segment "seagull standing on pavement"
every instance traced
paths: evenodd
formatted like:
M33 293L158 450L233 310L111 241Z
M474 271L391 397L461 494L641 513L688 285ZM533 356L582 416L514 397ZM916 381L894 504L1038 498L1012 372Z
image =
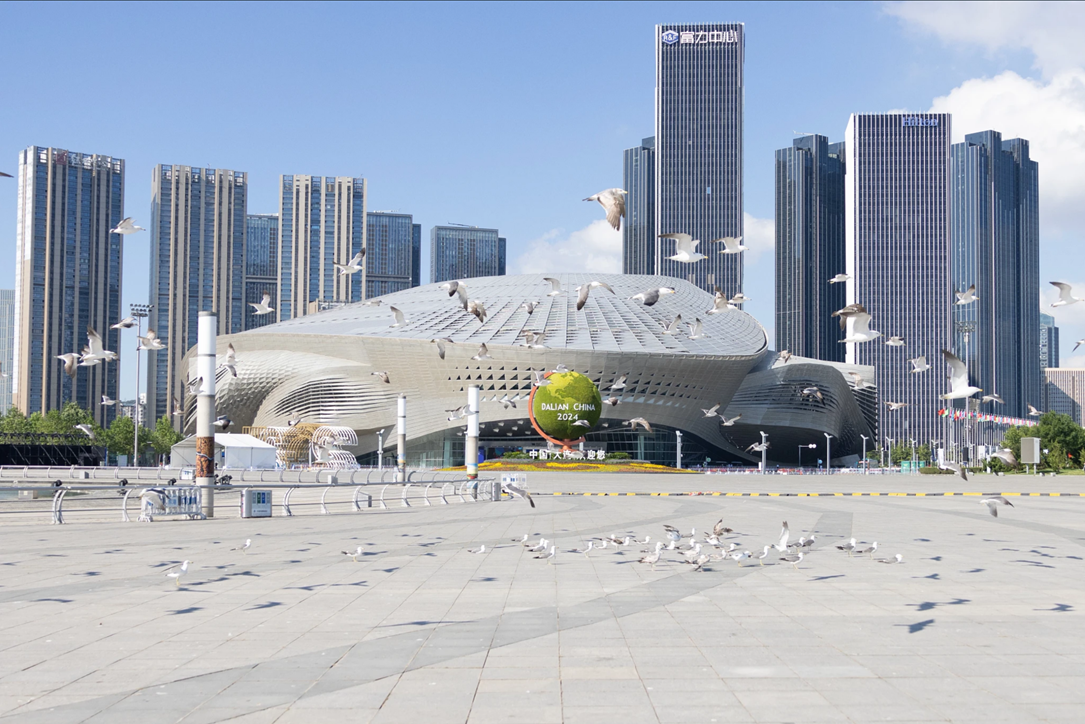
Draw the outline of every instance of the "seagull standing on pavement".
M231 549L233 551L237 551L239 550L247 554L247 550L251 547L252 543L251 538L248 538L241 546Z
M188 572L189 566L192 562L186 559L180 566L174 566L166 570L165 573L166 577L174 579L177 586L180 587L180 579Z

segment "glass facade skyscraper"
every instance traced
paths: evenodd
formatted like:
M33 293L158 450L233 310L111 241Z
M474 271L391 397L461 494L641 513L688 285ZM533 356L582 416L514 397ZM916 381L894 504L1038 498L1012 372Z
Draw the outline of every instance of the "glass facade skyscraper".
M188 370L180 367L181 359L197 341L198 317L200 311L214 311L218 316L218 334L242 332L244 309L245 241L247 218L247 176L244 172L160 164L155 167L152 180L150 279L150 303L155 305L147 322L166 345L166 349L146 352L148 363L148 405L145 419L149 425L171 411L171 398L176 396L183 405Z
M269 294L273 302L278 299L279 222L277 214L248 214L246 219L244 292L243 317L244 329L254 329L275 322L276 314L254 315L255 309L249 305L260 303L265 293Z
M1027 405L1041 399L1043 379L1040 365L1039 272L1038 164L1029 158L1029 142L1019 139L1004 141L996 130L965 135L965 142L952 145L952 277L957 292L975 284L977 302L953 306L955 349L968 355L968 366L976 387L999 394L1005 401L996 412L1021 418L1028 413Z
M1059 329L1056 325L1055 318L1051 315L1039 313L1039 362L1041 371L1048 368L1056 368L1060 366Z
M414 278L420 262L415 258L416 235L420 246L420 227L413 223L412 215L390 212L369 212L367 216L366 299L410 288L415 285Z
M655 113L655 273L683 278L710 292L717 286L730 296L743 290L743 254L726 255L719 253L722 246L709 243L717 238L743 236L743 185L744 26L740 23L698 24L657 25L655 36L656 62ZM657 238L663 233L687 233L702 242L698 250L709 258L690 265L665 259L674 253L674 242Z
M872 315L871 329L887 337L896 335L904 338L905 347L887 346L882 340L846 345L846 363L874 366L880 400L907 403L909 407L890 413L884 404L880 406L879 432L897 440L915 439L920 443L942 438L937 409L946 405L937 397L949 391L941 350L952 350L952 284L950 274L950 175L951 115L931 114L852 114L846 130L846 257L846 303L861 303ZM907 359L923 355L933 369L912 375Z
M622 227L623 243L623 274L655 274L656 227L655 222L655 140L653 136L642 140L639 146L625 150L623 156L623 188L626 192L626 212Z
M845 270L844 186L845 178L844 143L829 144L826 136L808 135L794 140L791 147L777 150L775 156L775 256L776 272L775 329L777 350L789 350L792 354L821 360L844 362L845 351L837 320L830 315L845 305L845 285L828 281Z
M431 228L431 268L430 283L435 282L505 274L505 244L497 229L448 225Z
M333 263L345 263L366 246L366 180L362 178L283 175L280 179L280 248L278 321L304 315L319 302L354 302L363 299L366 272L341 276Z
M24 413L46 412L72 401L91 411L98 424L106 425L114 418L113 408L100 406L103 393L116 400L118 363L110 362L78 368L74 381L65 374L57 355L80 352L87 344L87 327L93 327L102 337L106 349L121 353L118 331L109 328L123 317L121 303L122 236L110 232L124 217L124 161L114 157L32 146L20 153L18 176L16 279L12 383L14 402Z
M0 364L3 374L0 378L0 411L6 414L13 404L12 390L13 368L13 350L15 334L14 322L15 312L15 290L0 290Z
M421 285L421 224L412 224L412 287Z

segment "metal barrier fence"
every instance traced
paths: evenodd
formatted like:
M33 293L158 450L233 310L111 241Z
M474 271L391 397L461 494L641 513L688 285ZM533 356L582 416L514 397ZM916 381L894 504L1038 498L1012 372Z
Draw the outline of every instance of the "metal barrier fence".
M297 479L286 482L237 481L234 477L229 483L215 485L217 517L242 517L242 491L254 488L272 490L272 499L281 515L314 514L328 515L334 512L359 512L374 507L382 509L500 500L500 485L491 479L468 480L463 474L428 471L410 471L406 482L393 481L394 471L322 471L282 471L296 474L302 472L345 472L347 480L312 482ZM86 519L119 516L122 522L130 522L129 499L135 492L137 500L141 491L151 487L166 494L192 489L188 486L113 485L68 483L58 478L50 485L0 484L0 492L13 492L16 498L0 498L0 521L5 516L38 515L48 514L52 524L64 524L66 515L79 514ZM171 514L190 516L195 512L192 499L172 501ZM237 493L236 503L229 500L230 493ZM247 471L277 474L281 471ZM162 516L160 511L150 517Z

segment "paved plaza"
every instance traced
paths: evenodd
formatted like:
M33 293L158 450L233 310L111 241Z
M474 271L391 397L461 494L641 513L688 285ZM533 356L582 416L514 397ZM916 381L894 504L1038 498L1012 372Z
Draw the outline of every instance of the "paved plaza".
M622 722L1080 722L1085 720L1085 538L1085 478L980 477L967 483L952 477L531 475L536 509L522 499L255 520L159 521L154 523L5 521L0 533L0 722L427 722ZM720 518L735 531L724 540L756 553L777 539L784 519L796 538L816 533L815 548L797 568L777 560L715 563L696 573L679 552L666 552L655 570L639 562L641 545L571 554L589 538L626 533L661 539L665 523L702 536ZM1062 492L1062 497L1018 496L993 519L976 496L554 496L551 492L658 492L666 490L772 492ZM879 544L875 558L903 554L902 564L884 564L834 549L850 537ZM514 541L552 539L560 551L550 565ZM163 572L186 558L194 562L177 587ZM362 546L357 563L340 553ZM235 551L248 537L254 542L248 552Z

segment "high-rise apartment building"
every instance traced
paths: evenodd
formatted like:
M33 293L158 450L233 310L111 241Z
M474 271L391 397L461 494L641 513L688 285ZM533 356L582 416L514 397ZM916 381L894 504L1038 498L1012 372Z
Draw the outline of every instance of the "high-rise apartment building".
M743 290L743 254L720 254L722 245L709 242L724 237L734 237L743 235L743 185L744 24L739 23L656 25L655 150L655 273L683 278L710 292L717 285L729 296ZM665 259L674 254L674 241L657 239L663 233L685 233L702 242L698 250L709 258L689 265Z
M345 263L366 247L366 182L364 178L297 175L283 175L280 179L280 240L278 320L286 320L306 314L321 303L361 301L365 290L365 270L356 274L340 275L334 263Z
M420 286L421 282L421 224L412 224L412 271L411 275L412 281L411 287Z
M623 236L623 274L655 274L656 229L655 220L655 137L643 138L639 146L625 150L623 156L623 189L628 192L625 197L626 212L621 231Z
M246 218L243 323L244 330L253 329L275 322L277 314L255 315L255 308L250 305L261 303L264 295L268 294L273 301L272 306L276 305L278 299L279 219L277 214L248 214Z
M171 398L176 396L183 405L188 369L181 369L180 361L197 341L199 311L217 312L219 334L231 334L244 330L244 303L245 243L247 208L247 176L245 172L160 164L155 167L152 178L150 280L150 303L154 305L147 323L166 345L166 349L147 352L148 386L146 424L151 423L171 411Z
M969 368L976 386L999 394L1005 402L997 412L1019 418L1027 414L1027 404L1036 405L1042 394L1042 377L1039 356L1039 268L1038 164L1029 158L1029 142L1019 139L1004 141L996 130L965 135L965 141L952 146L952 278L955 289L962 292L975 284L977 302L953 306L955 339L954 348L967 355Z
M368 212L367 217L367 241L365 298L372 298L416 286L415 277L421 263L416 257L420 250L415 250L416 240L420 248L421 229L419 224L414 224L412 215L392 212Z
M822 135L807 135L794 140L791 147L777 150L775 156L775 249L776 281L775 318L776 350L789 350L792 354L821 360L844 362L845 351L837 320L830 315L845 305L845 284L829 281L845 271L845 176L844 143L831 144Z
M1039 360L1040 370L1060 367L1059 327L1056 326L1055 318L1051 315L1039 313Z
M432 227L431 232L431 266L430 283L435 282L505 274L505 240L499 236L499 230L469 226L448 225Z
M15 333L14 321L15 315L15 290L0 290L0 373L0 414L6 414L13 404L12 390L13 352Z
M74 379L67 377L57 355L80 352L87 343L87 327L92 327L101 335L106 349L119 353L119 331L109 328L123 317L121 303L122 236L111 232L124 217L124 161L114 157L33 146L21 152L18 179L14 362L11 371L14 402L24 413L46 412L72 401L91 411L97 423L104 425L113 420L112 408L100 406L102 394L117 399L117 361L77 368Z
M1058 368L1043 369L1045 386L1045 398L1040 405L1035 405L1045 412L1054 412L1068 415L1080 426L1083 422L1082 412L1085 407L1085 369Z
M880 408L879 431L895 439L916 439L919 443L942 438L936 410L946 404L937 398L948 391L942 352L953 348L952 319L953 298L950 271L950 201L951 115L931 114L852 114L846 130L846 181L845 185L846 241L846 302L862 304L872 315L871 330L905 339L904 347L885 345L883 339L846 346L846 363L873 366L880 399L909 405L891 413L884 404ZM907 359L923 355L932 367L927 373L912 374Z

